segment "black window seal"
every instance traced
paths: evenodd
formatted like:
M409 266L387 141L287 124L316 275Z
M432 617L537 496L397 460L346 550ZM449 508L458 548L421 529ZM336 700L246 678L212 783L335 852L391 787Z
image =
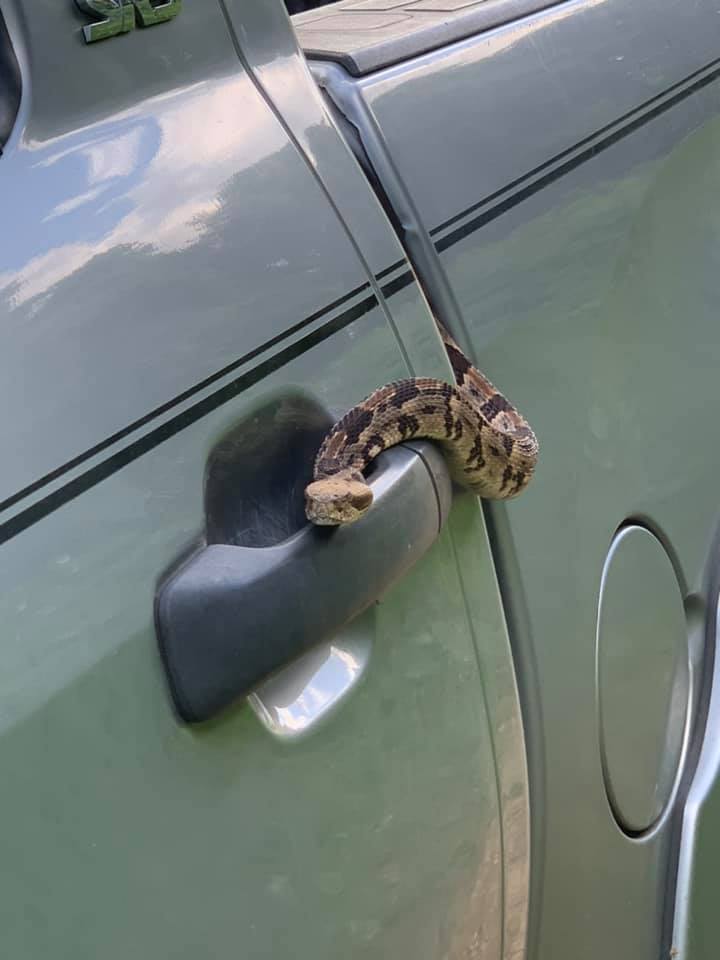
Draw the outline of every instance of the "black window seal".
M20 67L13 48L10 36L1 11L0 13L0 156L11 134L14 127L20 105L22 84Z

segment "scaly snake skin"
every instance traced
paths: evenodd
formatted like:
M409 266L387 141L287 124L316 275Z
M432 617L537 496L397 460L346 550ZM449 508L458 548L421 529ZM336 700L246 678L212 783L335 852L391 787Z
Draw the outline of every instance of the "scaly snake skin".
M482 497L490 499L510 499L523 491L532 477L538 457L538 442L528 423L499 391L475 368L446 331L438 323L456 380L456 386L433 378L411 378L391 383L376 390L335 424L324 439L314 463L314 479L305 490L306 513L309 520L318 525L346 524L359 519L372 505L372 492L362 473L374 458L385 449L412 438L434 440L441 446L452 477L457 483Z

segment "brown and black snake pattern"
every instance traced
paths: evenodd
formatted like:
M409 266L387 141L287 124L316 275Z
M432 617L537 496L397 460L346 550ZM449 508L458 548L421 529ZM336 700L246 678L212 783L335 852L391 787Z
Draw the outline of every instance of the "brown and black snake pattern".
M538 442L528 423L499 391L475 368L446 331L439 325L456 380L456 386L433 378L412 378L394 382L380 388L348 412L327 434L316 457L313 482L308 485L305 492L307 518L316 524L333 525L352 522L360 518L372 504L372 490L363 477L363 471L376 456L387 448L412 438L435 440L442 448L452 476L457 483L488 499L510 499L524 490L532 477L538 457Z

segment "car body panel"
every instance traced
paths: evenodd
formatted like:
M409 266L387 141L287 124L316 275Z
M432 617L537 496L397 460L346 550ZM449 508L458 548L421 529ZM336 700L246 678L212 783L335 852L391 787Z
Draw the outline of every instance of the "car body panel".
M346 630L372 644L371 662L360 690L314 737L288 745L274 741L244 706L195 731L182 727L172 713L156 648L152 611L156 578L203 532L201 489L209 443L237 426L238 419L289 387L315 394L319 364L329 399L343 404L365 387L370 369L396 376L404 364L378 312L336 334L29 528L2 546L4 660L0 749L4 773L2 851L4 869L0 910L6 948L16 956L119 957L135 951L165 958L242 949L245 955L315 957L400 955L462 957L470 942L482 942L481 957L500 956L500 829L493 752L482 699L475 646L455 557L478 555L474 500L456 506L450 529L406 580ZM475 626L484 647L501 649L506 640L493 571L485 555L466 569L485 614Z
M692 17L685 6L668 0L660 5L649 0L629 4L623 0L571 0L358 80L427 228L436 238L466 211L543 167L564 152L574 149L643 104L665 94L699 72L717 69L716 6L707 0L695 3Z
M603 779L596 687L598 601L605 559L618 526L634 520L654 532L671 559L686 606L688 661L694 675L689 733L696 746L704 726L703 695L714 648L714 626L705 642L701 621L712 609L717 502L716 473L714 382L718 361L716 269L718 250L711 197L717 192L718 102L715 5L645 4L570 2L365 77L338 81L337 65L317 75L358 127L374 171L395 169L397 182L381 178L391 198L405 196L406 233L432 237L436 269L456 309L460 336L481 368L522 410L538 433L542 456L532 488L517 503L488 510L523 695L530 766L533 850L530 956L541 958L655 958L686 936L672 921L681 803L639 837L623 832L613 816ZM439 278L428 273L422 280L431 291ZM708 808L706 850L714 831ZM710 951L713 937L695 938ZM692 774L692 750L684 774Z
M3 348L7 371L2 380L5 437L16 454L5 461L0 499L6 498L209 377L226 365L226 358L246 356L276 336L368 282L349 237L325 199L320 185L239 63L219 8L203 12L194 4L175 22L89 47L83 47L70 3L27 22L26 55L31 63L50 54L67 62L50 94L40 81L31 88L24 131L3 156L2 207L15 228L14 243L5 244L1 275ZM235 270L240 256L253 282L223 283ZM387 230L384 266L398 260L397 246ZM50 403L41 385L61 381L63 386ZM199 56L186 57L186 36L192 36ZM21 441L31 428L36 441L28 451ZM135 69L123 69L130 54Z
M528 782L511 651L482 512L475 497L459 495L441 538L409 575L337 636L338 645L360 641L371 654L362 681L313 735L281 743L244 703L198 729L184 727L173 713L156 641L153 608L155 590L170 569L205 542L207 467L214 450L232 436L238 469L264 476L264 450L244 443L270 409L268 446L280 446L305 406L331 417L358 402L377 385L413 372L448 377L451 373L432 315L387 218L327 113L295 48L311 101L282 110L282 89L252 60L259 47L221 4L187 4L172 22L86 46L81 31L85 20L73 4L1 2L23 73L23 103L0 165L0 190L17 238L3 241L0 374L6 455L0 521L0 600L4 667L0 684L0 764L3 768L0 904L4 948L15 957L223 956L320 958L398 956L498 959L524 950L528 878ZM300 490L312 467L309 458L300 476L278 478ZM279 51L293 39L288 20L276 37ZM334 157L344 175L320 175Z

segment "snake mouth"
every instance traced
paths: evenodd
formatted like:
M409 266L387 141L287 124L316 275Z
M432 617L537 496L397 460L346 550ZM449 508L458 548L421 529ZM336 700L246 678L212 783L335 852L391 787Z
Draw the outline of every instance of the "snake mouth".
M352 506L359 511L365 511L370 507L373 501L373 493L369 486L353 482L353 488L358 487L361 489L349 491Z
M353 479L329 477L309 484L305 491L306 507L306 515L312 522L324 525L344 524L356 521L367 512L373 501L372 489L362 481Z

